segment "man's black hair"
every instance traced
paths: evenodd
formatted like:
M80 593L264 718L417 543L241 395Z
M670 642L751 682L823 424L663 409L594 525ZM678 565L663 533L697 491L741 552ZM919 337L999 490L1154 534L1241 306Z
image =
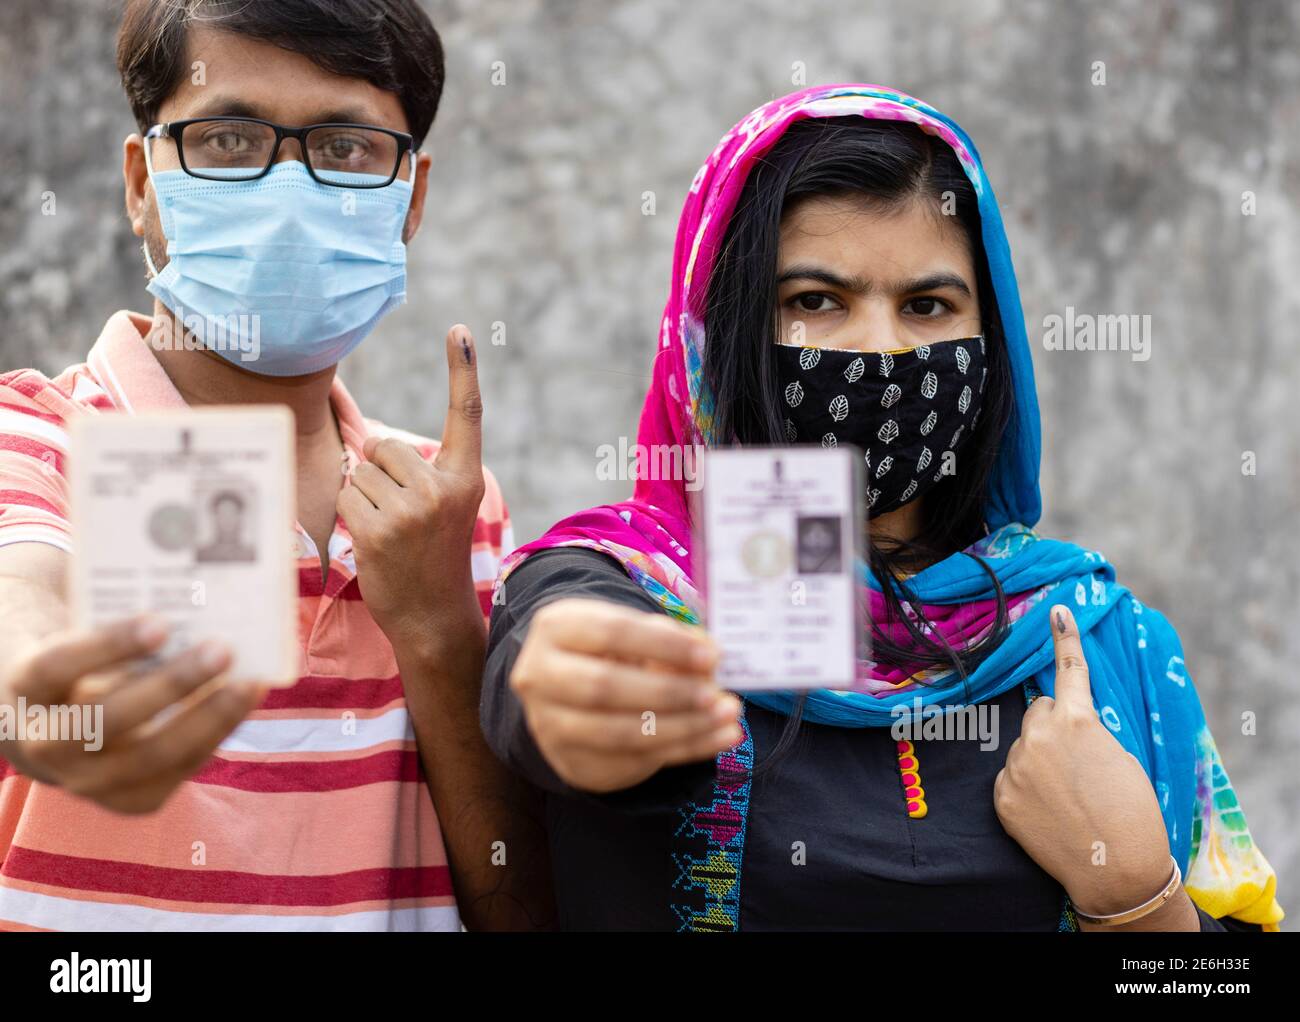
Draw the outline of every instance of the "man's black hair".
M117 48L117 62L123 85L141 133L156 122L161 105L191 71L187 58L186 37L190 25L202 24L269 43L305 56L330 73L362 79L399 97L417 147L422 144L436 113L445 79L442 45L437 31L416 0L125 0Z
M216 508L223 503L232 504L241 512L246 511L246 506L244 498L238 493L232 490L223 490L214 494L209 503L210 509L215 512Z

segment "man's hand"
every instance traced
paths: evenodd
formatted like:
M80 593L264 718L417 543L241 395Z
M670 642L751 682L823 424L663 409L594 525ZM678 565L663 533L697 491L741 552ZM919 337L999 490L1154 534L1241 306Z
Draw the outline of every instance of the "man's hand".
M467 327L456 325L448 333L449 406L440 449L431 465L410 445L391 439L366 441L365 459L338 497L338 510L352 534L359 584L368 610L393 647L429 791L440 824L461 917L469 929L532 929L552 925L554 909L541 798L495 759L480 732L478 711L486 632L471 573L473 532L485 491L480 432L482 412L473 340Z
M395 647L422 646L444 631L445 611L454 614L457 621L483 623L469 570L473 531L485 490L481 458L481 403L473 340L467 327L457 324L447 334L446 348L449 372L449 404L440 451L430 464L410 445L394 439L367 439L363 451L365 458L338 497L337 508L352 535L359 582L367 608Z
M657 612L636 610L593 599L569 598L549 604L535 613L509 682L523 704L526 720L540 751L560 778L577 789L595 792L618 791L644 781L665 766L709 759L741 742L739 698L718 688L712 676L718 651L705 633Z
M88 751L85 741L17 740L0 744L0 753L28 777L63 788L123 814L156 811L179 784L201 768L225 736L263 700L264 688L213 681L230 666L230 650L220 643L203 643L146 671L131 667L133 661L160 648L167 635L164 622L145 617L81 633L57 632L30 649L0 676L0 703L16 707L21 696L28 706L103 706L101 748Z

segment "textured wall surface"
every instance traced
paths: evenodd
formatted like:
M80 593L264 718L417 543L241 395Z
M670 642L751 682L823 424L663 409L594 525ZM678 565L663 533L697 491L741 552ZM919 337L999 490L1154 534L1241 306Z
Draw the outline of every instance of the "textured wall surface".
M411 297L344 366L344 375L367 413L422 432L440 430L446 392L440 340L451 321L467 321L481 340L487 459L504 486L522 541L570 510L623 496L629 484L596 479L596 446L633 435L667 283L676 216L694 171L725 129L759 103L788 91L800 66L808 83L859 80L888 83L927 99L963 123L982 151L1012 239L1035 356L1044 422L1044 531L1106 552L1126 584L1173 620L1256 838L1280 873L1283 906L1300 913L1300 629L1295 621L1300 584L1300 343L1300 33L1290 0L1233 3L1126 0L1098 5L957 0L920 4L769 0L739 2L462 0L429 4L448 50L448 90L428 147L435 159L426 227L411 249ZM29 364L53 371L81 357L113 309L149 309L139 251L122 215L121 140L133 127L112 66L114 5L100 0L7 0L1 5L0 290L0 370ZM1077 312L1151 316L1151 358L1139 363L1123 352L1046 351L1039 343L1044 316ZM43 193L55 193L57 215L40 215ZM1257 715L1258 734L1243 734L1242 714ZM490 345L493 323L504 324L504 345ZM1256 475L1242 474L1246 451L1255 453ZM644 192L654 192L656 214L643 214ZM1256 214L1243 215L1244 192L1252 193Z

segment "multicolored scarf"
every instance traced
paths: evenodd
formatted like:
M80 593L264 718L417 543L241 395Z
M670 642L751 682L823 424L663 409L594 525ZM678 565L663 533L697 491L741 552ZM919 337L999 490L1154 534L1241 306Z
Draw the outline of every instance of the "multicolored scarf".
M1010 634L965 680L950 672L862 666L860 691L809 692L801 713L817 723L851 728L887 726L898 720L891 708L983 702L1020 685L1029 698L1054 692L1054 656L1046 612L1054 601L1070 604L1078 621L1098 715L1124 748L1141 761L1157 794L1172 850L1194 902L1214 917L1230 916L1274 930L1284 915L1275 898L1276 876L1253 840L1210 733L1175 630L1161 613L1143 605L1115 579L1115 571L1100 553L1034 533L1041 507L1039 488L1040 426L1031 358L1010 251L994 196L973 143L953 120L913 97L879 86L851 84L808 88L758 108L728 132L695 176L678 226L672 284L638 436L639 451L678 450L712 442L713 400L702 380L704 303L710 270L749 170L797 119L851 116L912 122L951 146L976 191L986 253L1011 368L1015 403L993 470L985 516L987 537L910 578L906 585L935 629L954 647L976 641L991 628L996 591L974 557L983 558L1010 597ZM685 483L640 470L632 500L576 513L506 559L497 585L530 553L555 546L583 546L612 556L670 615L698 623L701 599L691 579L691 536ZM713 802L683 809L678 914L684 929L736 929L753 744L747 735L741 746L720 755ZM746 701L787 714L796 703L794 692L749 693ZM884 601L879 580L863 566L873 620L884 620Z

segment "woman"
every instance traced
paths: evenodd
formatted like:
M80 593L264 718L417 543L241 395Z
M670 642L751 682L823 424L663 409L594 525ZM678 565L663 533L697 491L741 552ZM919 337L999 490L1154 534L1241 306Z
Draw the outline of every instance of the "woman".
M1037 535L1039 426L1030 355L1012 266L996 203L972 143L951 120L916 99L873 85L814 87L757 109L724 138L695 179L677 234L673 282L639 434L639 445L853 443L865 450L871 557L863 572L874 658L861 666L859 691L731 695L718 690L691 572L687 483L640 476L632 501L576 514L507 559L497 585L483 708L483 727L497 754L550 794L548 819L562 924L570 928L789 929L1277 929L1274 871L1251 840L1167 620L1127 592L1101 554ZM997 722L996 742L894 738L892 707L981 705ZM844 394L848 413L827 414L829 396Z

